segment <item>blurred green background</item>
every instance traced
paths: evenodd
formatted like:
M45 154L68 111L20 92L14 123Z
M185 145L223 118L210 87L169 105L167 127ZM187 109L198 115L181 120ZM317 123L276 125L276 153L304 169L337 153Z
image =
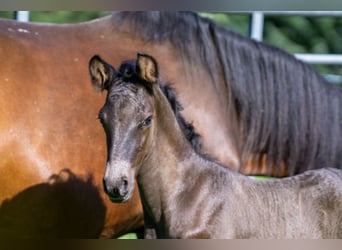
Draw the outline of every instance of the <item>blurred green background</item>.
M264 26L263 41L270 44L277 46L291 53L337 54L342 54L342 17L290 16L275 16L265 15L264 20ZM32 11L30 14L30 22L71 23L82 22L110 14L110 12L88 11ZM224 26L243 35L248 36L250 15L238 13L214 13L202 12L198 14L212 19ZM331 74L342 75L342 65L319 65L315 64L312 66L322 74ZM0 11L0 18L14 18L14 12L8 12Z

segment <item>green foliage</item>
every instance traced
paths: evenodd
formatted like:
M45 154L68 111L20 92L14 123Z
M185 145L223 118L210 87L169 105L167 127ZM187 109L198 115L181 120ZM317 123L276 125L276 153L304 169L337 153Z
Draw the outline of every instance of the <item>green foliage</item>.
M105 15L109 13L105 12L97 12L93 11L89 12L73 11L47 11L43 12L31 12L30 15L30 21L44 22L63 23L73 23L82 22L94 19Z
M0 11L0 18L2 18L13 19L14 17L14 12L12 11Z
M109 14L109 12L99 11L30 11L30 21L33 22L40 22L63 23L73 23L82 22L90 20ZM14 12L8 12L0 11L0 18L14 18Z
M342 17L314 17L292 16L271 16L265 18L264 37L264 41L281 48L291 53L302 53L325 54L342 54ZM323 74L333 74L342 75L342 69L341 65L313 65L314 68Z
M248 31L248 29L249 15L245 14L234 14L220 13L216 13L200 12L199 15L213 20L226 28L239 33L247 37L249 29Z

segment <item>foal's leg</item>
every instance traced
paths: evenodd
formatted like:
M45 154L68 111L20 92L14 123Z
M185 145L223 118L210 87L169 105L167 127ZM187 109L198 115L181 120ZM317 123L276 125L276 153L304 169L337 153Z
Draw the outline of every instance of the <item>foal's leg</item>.
M144 219L144 238L147 239L156 239L158 238L157 235L155 224L154 225L153 221L150 216L146 213L144 208L143 207Z
M153 228L149 228L145 226L145 233L144 238L147 239L157 239L157 237L156 230Z

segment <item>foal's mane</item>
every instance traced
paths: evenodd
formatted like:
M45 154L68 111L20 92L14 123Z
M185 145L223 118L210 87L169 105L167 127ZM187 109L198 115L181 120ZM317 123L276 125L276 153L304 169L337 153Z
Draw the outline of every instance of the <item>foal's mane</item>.
M234 111L240 125L240 133L241 141L240 150L242 159L246 160L247 156L255 155L256 160L261 160L262 154L267 155L268 166L274 165L279 166L281 162L286 162L290 175L301 172L309 168L334 167L341 168L342 156L342 96L341 89L328 83L308 65L298 60L292 55L272 46L249 39L216 24L208 19L200 17L194 13L184 12L119 12L112 15L116 27L131 27L139 38L151 43L162 43L167 41L174 45L175 53L184 61L184 65L190 70L202 66L201 70L206 71L211 78L215 89L221 90L228 100L228 104ZM221 85L223 80L226 86L223 90Z
M197 153L200 153L202 145L201 144L201 139L200 135L196 132L194 126L190 123L185 120L180 111L183 109L176 97L176 95L170 84L162 83L160 83L159 86L169 102L178 122L182 131L187 139L190 141L194 149Z

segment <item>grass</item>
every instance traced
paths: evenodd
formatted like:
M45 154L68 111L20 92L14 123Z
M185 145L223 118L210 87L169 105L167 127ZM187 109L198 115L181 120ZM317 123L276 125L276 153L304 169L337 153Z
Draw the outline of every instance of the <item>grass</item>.
M116 239L137 239L137 235L134 233L129 233L124 235L123 235Z
M265 181L274 179L274 177L262 176L254 176L252 177L256 180Z

